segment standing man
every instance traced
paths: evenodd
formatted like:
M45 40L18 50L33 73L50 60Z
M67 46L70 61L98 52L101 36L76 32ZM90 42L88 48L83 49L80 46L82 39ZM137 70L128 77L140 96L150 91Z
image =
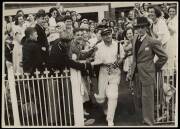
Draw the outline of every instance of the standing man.
M37 44L41 45L40 46L40 50L39 51L43 59L43 64L45 68L45 66L46 62L47 62L48 52L48 45L49 47L47 37L45 31L45 29L43 25L45 22L45 17L46 15L45 10L41 9L37 12L36 17L37 25L36 23L35 28L37 32L38 37L37 38ZM42 67L42 71L45 69L43 68Z
M119 67L115 66L115 64L119 64L122 63L122 59L124 58L124 51L122 46L112 39L112 30L107 28L103 30L102 30L101 34L102 38L102 42L97 45L97 50L95 54L95 57L94 62L91 62L91 65L100 65L99 78L98 86L99 92L98 94L95 94L96 101L100 104L103 105L105 101L105 100L107 96L108 101L107 104L108 108L107 111L107 115L106 119L108 122L108 126L113 126L114 124L113 119L114 121L114 116L117 105L118 93L118 86L120 82L120 71ZM120 58L116 57L118 56L118 51L120 54ZM106 113L106 108L104 111L105 115Z
M143 120L143 123L149 125L153 125L154 121L154 88L156 85L156 74L155 76L156 71L159 71L166 62L168 58L167 59L167 55L164 51L161 46L161 42L152 38L148 36L146 32L148 27L149 27L149 23L146 17L137 17L137 23L135 27L140 35L134 37L133 44L133 54L132 75L132 79L134 83L134 87L135 97L134 95L135 103L135 110L137 114L137 120L142 122ZM153 59L154 61L155 54L158 58L158 60L154 63Z

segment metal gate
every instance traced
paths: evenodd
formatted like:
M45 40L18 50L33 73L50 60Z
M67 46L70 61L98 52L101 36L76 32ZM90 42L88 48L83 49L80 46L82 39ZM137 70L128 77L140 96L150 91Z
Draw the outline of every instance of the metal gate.
M34 76L30 76L30 75L26 73L22 75L17 73L14 76L13 72L13 68L8 68L8 78L4 74L3 81L3 86L2 91L3 95L2 104L2 125L6 127L7 126L20 126L18 127L27 126L83 126L84 122L83 115L83 104L81 92L81 86L79 82L80 76L80 71L72 69L69 70L65 69L61 75L59 71L54 72L54 74L50 74L50 73L47 69L42 73L36 71Z
M155 123L158 124L173 124L175 123L176 111L177 107L176 102L177 97L176 96L177 93L175 92L177 91L176 88L176 70L175 68L173 69L166 69L161 72L157 73L157 85L155 89Z
M6 127L13 126L19 127L26 126L84 126L83 109L83 102L82 98L83 88L80 82L81 78L80 71L74 70L75 69L65 70L61 75L58 70L54 74L50 74L48 70L45 70L43 74L38 71L35 72L35 76L31 76L27 74L16 74L14 76L12 67L8 71L8 77L4 76L3 78L2 93L2 125ZM157 74L157 85L155 89L155 124L165 124L174 123L177 112L175 112L177 99L176 94L176 69L167 69Z

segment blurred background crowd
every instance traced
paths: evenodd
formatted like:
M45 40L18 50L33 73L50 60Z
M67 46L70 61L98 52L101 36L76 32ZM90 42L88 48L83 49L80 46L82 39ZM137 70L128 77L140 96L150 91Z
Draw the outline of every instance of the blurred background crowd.
M52 7L48 12L43 9L39 8L38 12L34 14L34 13L25 14L23 9L18 10L15 16L4 16L3 27L3 31L5 50L5 56L6 66L13 65L14 73L22 73L27 72L31 73L35 72L35 68L38 68L44 70L45 67L51 67L50 69L57 68L55 69L60 69L68 64L63 63L68 63L72 64L72 62L63 58L70 58L74 60L88 60L88 62L93 61L93 54L96 50L96 45L102 41L101 33L104 28L109 28L112 30L112 34L113 40L120 42L123 46L126 56L122 70L124 71L127 81L129 76L132 59L132 47L131 40L133 40L134 36L139 34L134 26L136 23L136 17L147 17L150 24L149 29L147 33L154 38L162 42L162 46L168 55L168 59L167 66L171 69L175 68L176 59L177 53L177 32L178 27L177 12L177 3L162 3L161 5L155 6L154 4L147 2L149 3L134 3L134 7L127 12L121 11L116 19L104 18L100 21L89 19L83 16L75 11L71 10L61 11L56 7ZM59 41L63 43L60 47L61 53L59 53L59 47L57 44ZM84 101L88 101L89 99L87 93L84 97ZM69 57L62 54L64 51L64 53L68 52ZM63 48L67 45L69 46L68 50ZM81 66L78 66L78 69L81 69ZM76 53L76 55L72 55L72 53ZM75 64L72 66L77 68ZM88 82L87 79L84 83ZM113 14L109 14L110 17Z
M27 27L34 27L38 24L41 25L45 32L48 43L49 46L51 42L61 36L63 32L67 32L72 40L75 36L73 32L76 28L81 28L82 32L83 32L82 37L86 44L92 47L97 41L101 40L101 36L99 31L103 26L108 27L112 29L113 39L121 42L126 47L128 46L128 42L123 42L132 39L134 35L138 35L137 30L133 27L136 23L136 17L143 17L141 16L147 17L151 25L149 29L149 34L155 38L159 39L162 43L167 45L163 47L170 48L167 51L169 56L172 55L172 56L176 55L176 50L175 50L177 42L176 43L177 23L177 3L164 3L156 7L150 3L134 3L134 8L125 13L126 12L119 12L119 17L114 20L104 18L100 21L95 21L82 17L80 13L72 10L61 11L56 7L50 8L49 12L45 12L45 10L41 9L35 14L31 13L25 15L23 10L18 10L15 16L5 16L3 25L4 29L4 39L8 41L12 41L14 47L13 52L14 57L12 59L15 66L15 71L19 67L18 63L22 64L22 52L19 51L23 44L21 41L25 35L25 31ZM127 68L123 69L126 70ZM174 54L171 53L174 52Z

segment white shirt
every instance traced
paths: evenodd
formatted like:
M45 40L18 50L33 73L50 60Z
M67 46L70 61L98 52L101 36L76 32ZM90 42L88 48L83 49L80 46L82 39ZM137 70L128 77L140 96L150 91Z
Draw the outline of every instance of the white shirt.
M49 26L51 27L55 27L56 25L56 23L55 18L51 17L50 19L49 17Z
M117 59L117 55L118 43L113 40L112 39L112 44L109 46L105 45L104 41L103 41L97 45L98 50L96 51L95 56L95 61L91 63L93 64L91 65L104 64L109 64L114 63ZM120 58L124 58L125 54L124 50L122 45L120 43Z
M13 40L14 47L13 52L13 64L14 72L17 73L23 73L23 69L20 65L21 62L22 64L22 45L15 40Z
M157 22L158 23L153 23L153 30L152 30L155 35L152 34L153 38L157 39L157 40L161 41L162 45L166 44L170 38L170 34L168 28L164 19L160 18L159 18ZM157 36L158 37L155 36L156 34Z
M22 27L18 25L15 25L12 27L13 31L13 36L15 37L16 32L17 33L21 35L21 37L24 37L25 35L26 25L24 23Z
M145 38L147 35L148 34L146 34L142 36L140 40L142 42Z
M92 38L88 40L90 44L91 48L92 47L97 43L98 39L95 37L96 38Z
M178 19L176 15L175 17L171 19L170 17L167 21L167 25L170 29L171 27L171 31L172 29L174 33L170 35L172 36L176 35L178 31Z

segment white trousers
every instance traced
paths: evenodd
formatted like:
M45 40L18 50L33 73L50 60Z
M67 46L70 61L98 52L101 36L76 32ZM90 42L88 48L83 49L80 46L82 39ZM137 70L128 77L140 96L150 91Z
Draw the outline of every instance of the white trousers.
M114 114L117 106L118 92L118 88L120 81L120 71L117 67L117 69L113 69L111 73L109 74L107 70L107 68L106 66L102 66L100 69L99 76L99 80L98 84L99 94L95 94L96 100L99 103L104 103L106 96L108 99L108 104L107 117L107 121L113 121L114 117Z

